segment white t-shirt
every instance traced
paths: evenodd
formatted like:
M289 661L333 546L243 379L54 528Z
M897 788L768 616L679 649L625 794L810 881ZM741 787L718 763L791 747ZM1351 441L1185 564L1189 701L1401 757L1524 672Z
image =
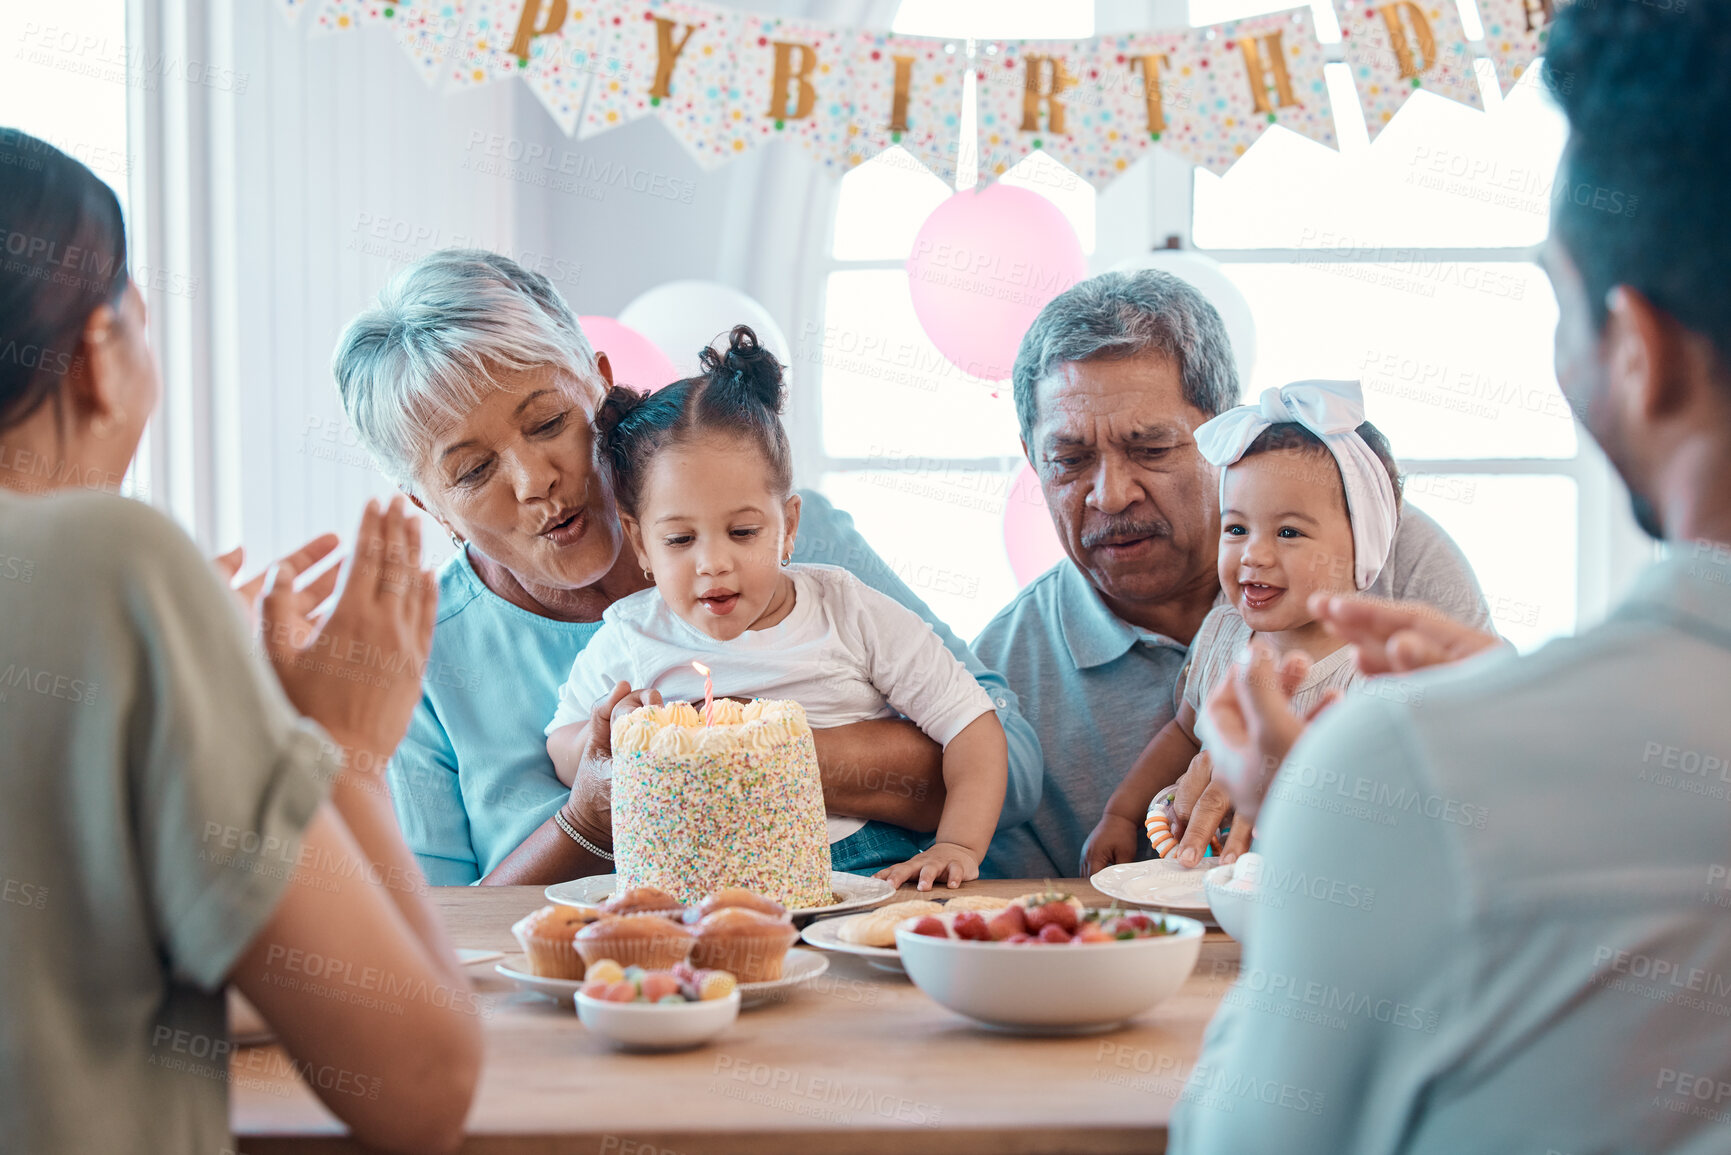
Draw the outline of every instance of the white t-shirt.
M795 589L795 605L783 621L767 629L749 631L730 641L718 641L678 617L653 588L619 600L605 610L602 626L575 659L547 731L587 721L594 706L622 679L636 689L656 689L666 700L703 700L703 677L690 664L697 659L711 668L714 696L785 698L801 703L812 728L829 728L871 719L906 716L934 741L945 746L978 716L994 711L990 697L920 617L837 566L799 564L787 568ZM864 826L863 819L830 815L829 836L832 843Z

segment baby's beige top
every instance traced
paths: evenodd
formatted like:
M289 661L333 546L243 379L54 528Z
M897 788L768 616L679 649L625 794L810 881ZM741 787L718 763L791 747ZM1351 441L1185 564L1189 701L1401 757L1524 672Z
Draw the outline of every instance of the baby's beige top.
M295 862L302 834L338 765L315 729L297 719L267 666L251 653L234 599L190 540L159 512L119 496L82 492L27 498L0 489L0 976L0 1149L10 1152L218 1152L232 1148L227 1132L228 1040L221 986L228 971L271 914Z
M1189 704L1199 715L1208 696L1227 673L1237 656L1251 641L1253 632L1236 607L1222 600L1206 617L1193 640L1183 687L1182 701ZM1295 711L1304 716L1331 690L1345 691L1366 679L1358 672L1355 648L1347 644L1313 664L1292 699Z

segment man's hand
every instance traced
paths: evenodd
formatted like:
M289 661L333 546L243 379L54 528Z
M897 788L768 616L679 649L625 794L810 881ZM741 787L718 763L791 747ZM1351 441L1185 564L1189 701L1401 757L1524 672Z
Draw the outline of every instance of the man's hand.
M1359 668L1367 675L1402 673L1462 660L1503 644L1498 636L1455 621L1422 603L1385 600L1362 595L1332 595L1320 593L1311 595L1308 609L1336 635L1357 646Z
M1177 784L1171 808L1170 824L1173 835L1180 840L1175 856L1185 868L1193 867L1202 859L1205 849L1212 844L1222 865L1232 862L1249 847L1254 825L1250 821L1235 822L1223 845L1217 841L1216 832L1232 813L1231 800L1224 784L1213 779L1211 755L1206 750L1196 755Z
M564 805L565 816L587 839L603 847L611 847L611 729L614 720L644 705L660 705L664 701L657 690L633 690L628 682L619 681L608 695L595 703L588 726L586 740L578 754L576 772L569 799Z
M1233 665L1231 676L1217 686L1204 707L1217 740L1213 748L1219 759L1217 780L1224 781L1241 821L1255 818L1269 784L1291 748L1313 718L1339 698L1338 690L1330 693L1303 717L1293 709L1292 696L1310 669L1310 658L1301 652L1293 652L1278 660L1265 643L1251 642L1248 663Z

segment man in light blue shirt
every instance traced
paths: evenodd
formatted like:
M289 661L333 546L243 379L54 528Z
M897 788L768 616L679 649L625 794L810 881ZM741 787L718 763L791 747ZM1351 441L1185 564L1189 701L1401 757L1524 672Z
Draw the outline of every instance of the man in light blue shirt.
M1219 525L1217 475L1197 450L1192 433L1203 422L1238 403L1241 385L1219 313L1194 289L1169 273L1146 271L1097 275L1060 295L1042 311L1023 339L1012 376L1023 443L1069 557L1022 590L987 626L974 645L982 661L1008 678L1036 731L1045 760L1040 808L1029 823L1000 831L982 868L987 877L1067 877L1080 873L1082 848L1113 791L1148 742L1174 715L1176 684L1197 627L1221 596L1217 572ZM1385 596L1423 600L1457 619L1485 627L1490 621L1476 580L1458 548L1429 516L1404 508L1390 558L1370 591Z
M1258 845L1268 864L1237 983L1209 1028L1204 1051L1172 1122L1177 1152L1719 1152L1731 1149L1731 493L1731 219L1725 211L1725 159L1731 151L1731 6L1606 4L1563 8L1547 39L1547 81L1571 120L1544 260L1560 302L1555 359L1564 394L1629 486L1638 521L1671 549L1605 624L1523 658L1495 653L1408 679L1421 704L1368 700L1332 710L1285 752L1285 737L1301 727L1266 679L1245 677L1210 712L1224 725L1241 709L1258 741L1236 743L1254 759L1285 757L1257 819Z

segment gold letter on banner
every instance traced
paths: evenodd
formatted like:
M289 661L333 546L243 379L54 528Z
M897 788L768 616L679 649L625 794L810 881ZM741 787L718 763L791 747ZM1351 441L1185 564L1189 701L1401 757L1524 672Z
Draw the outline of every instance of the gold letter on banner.
M648 95L653 99L666 99L670 94L671 75L678 58L696 29L695 25L686 25L684 35L675 42L674 33L675 22L657 15L654 19L657 26L657 60L655 81Z
M1554 19L1554 7L1553 0L1525 0L1524 5L1528 32L1534 32L1549 26Z
M1148 131L1152 133L1163 133L1165 128L1160 80L1161 67L1170 68L1170 59L1165 53L1155 54L1145 54L1134 57L1129 61L1132 73L1140 69L1144 78L1145 98Z
M911 84L911 73L916 57L905 55L891 56L895 66L892 107L889 127L890 132L903 133L907 131L907 109Z
M1258 38L1246 37L1240 41L1248 73L1255 107L1257 113L1272 113L1274 109L1269 100L1267 89L1271 80L1277 92L1280 107L1301 105L1293 91L1282 48L1282 31L1275 31ZM1264 65L1257 41L1265 45L1270 60Z
M817 95L809 78L818 63L814 46L800 42L774 41L774 67L768 116L784 120L800 119L810 115ZM795 110L787 112L790 82L798 85L798 97ZM801 65L796 69L790 66L794 51L800 52Z
M1038 131L1038 112L1042 100L1047 104L1048 132L1065 136L1065 107L1059 96L1067 88L1073 86L1073 79L1067 74L1062 56L1029 55L1024 58L1026 64L1023 112L1020 131L1029 132ZM1043 85L1041 78L1043 72L1045 80Z
M567 0L546 0L546 19L538 23L536 19L543 7L542 0L526 0L510 50L519 60L527 61L531 42L534 37L558 31L565 22L567 11Z
M1418 77L1436 63L1436 48L1432 30L1423 12L1410 0L1398 0L1377 8L1386 25L1390 46L1397 59L1402 78ZM1410 25L1422 63L1415 56L1404 25Z

